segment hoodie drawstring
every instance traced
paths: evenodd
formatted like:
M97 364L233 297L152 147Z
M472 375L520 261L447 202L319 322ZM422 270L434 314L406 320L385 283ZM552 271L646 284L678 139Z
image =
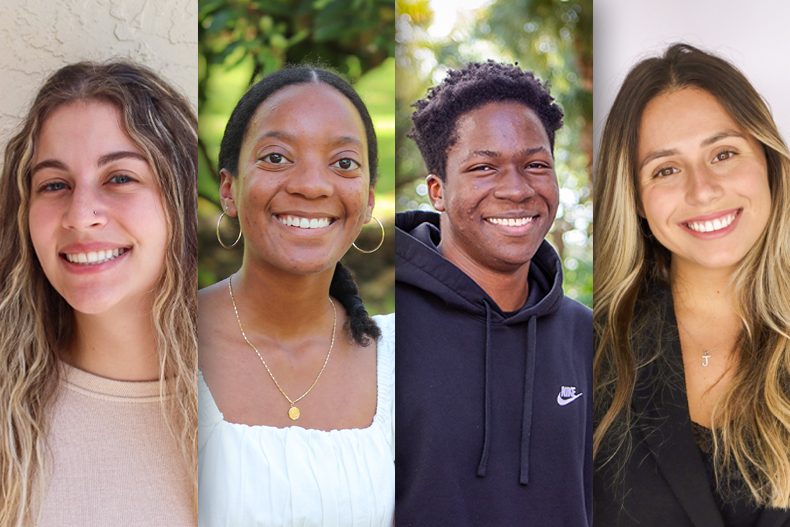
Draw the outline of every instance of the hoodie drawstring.
M534 382L536 351L536 316L532 315L528 321L525 362L524 391L520 460L519 484L527 485L529 481L529 460L532 416L532 404L534 388ZM490 374L491 319L491 308L488 302L484 302L486 307L486 333L484 355L484 436L481 458L476 473L478 477L484 477L486 473L490 442L491 391Z
M525 366L524 393L521 446L520 461L520 469L519 482L523 485L527 485L529 481L529 462L533 398L536 350L536 315L529 317Z
M489 450L491 402L489 377L490 373L490 360L489 355L490 341L491 309L489 303L484 300L486 308L486 332L484 356L484 437L483 448L477 472L477 477L484 477L486 472Z

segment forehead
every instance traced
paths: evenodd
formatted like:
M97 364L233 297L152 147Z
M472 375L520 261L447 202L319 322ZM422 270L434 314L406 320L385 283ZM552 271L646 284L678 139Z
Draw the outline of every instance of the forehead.
M675 149L682 150L684 145L692 145L696 146L713 135L725 130L744 131L733 119L720 103L717 98L707 91L695 88L685 88L680 90L662 93L646 104L641 118L639 134L639 159L656 149Z
M100 101L76 101L58 106L44 121L39 132L34 161L44 156L69 157L80 154L92 154L102 155L110 151L129 150L141 153L122 126L120 111L112 104Z
M450 150L487 148L498 145L504 148L524 148L526 142L532 148L543 145L550 152L550 147L548 135L540 119L532 109L521 103L513 101L487 103L458 117L456 128L456 141Z
M307 140L317 140L340 136L351 136L366 145L366 136L363 121L357 109L347 97L333 87L323 83L290 85L274 93L259 105L250 121L242 149L247 145L251 145L261 135L271 131L279 131Z

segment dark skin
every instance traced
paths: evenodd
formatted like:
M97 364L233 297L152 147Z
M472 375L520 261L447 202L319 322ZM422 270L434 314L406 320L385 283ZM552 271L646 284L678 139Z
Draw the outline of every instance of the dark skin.
M559 199L559 190L548 136L539 118L529 107L516 102L497 102L484 105L461 116L456 125L457 142L448 150L445 182L433 174L428 176L429 197L435 209L443 213L441 219L442 241L440 247L441 254L473 279L505 311L515 311L523 306L528 296L528 276L530 262L549 230L556 215Z
M238 178L223 170L220 192L227 214L239 217L245 237L245 253L242 267L233 278L233 293L244 330L287 395L295 400L313 384L326 358L331 339L333 316L328 292L335 266L371 215L373 204L364 127L357 111L343 95L324 84L286 86L264 102L253 117L241 149ZM228 291L228 279L199 291L199 367L226 422L283 428L291 426L322 430L370 427L376 410L376 343L364 348L353 342L345 328L348 316L336 299L337 327L333 349L324 372L310 393L296 404L302 415L295 422L288 417L289 404L268 374L256 352L243 340ZM311 230L281 223L287 216L329 221L329 225Z

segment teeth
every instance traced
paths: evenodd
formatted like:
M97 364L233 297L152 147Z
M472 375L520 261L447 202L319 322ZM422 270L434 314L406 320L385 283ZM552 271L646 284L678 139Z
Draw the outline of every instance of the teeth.
M535 218L531 217L526 217L524 218L485 218L489 222L497 225L512 226L522 226L528 224Z
M330 218L324 218L318 219L314 218L310 219L291 216L281 217L277 216L278 220L285 225L289 226L293 226L306 229L312 229L321 228L329 226L330 222Z
M728 227L734 220L737 216L737 213L733 213L724 217L715 219L713 221L697 222L689 222L685 224L694 231L703 233L716 231Z
M65 258L72 263L93 265L103 263L111 260L126 252L127 249L123 248L115 248L117 249L95 251L91 251L87 253L75 253L65 254Z

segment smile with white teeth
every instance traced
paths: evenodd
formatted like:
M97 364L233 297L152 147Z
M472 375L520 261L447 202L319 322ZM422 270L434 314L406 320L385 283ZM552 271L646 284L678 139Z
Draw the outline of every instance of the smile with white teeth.
M523 218L486 218L486 221L496 225L511 226L522 226L527 224L531 222L535 217L525 217Z
M699 222L686 222L685 225L692 230L703 233L718 231L727 227L735 220L739 213L739 211L722 217L721 218L717 218L711 221Z
M112 260L125 253L128 250L125 248L118 248L114 249L102 250L83 253L70 253L64 254L65 257L69 262L77 264L94 265L100 264Z
M329 226L331 222L331 218L319 218L321 219L314 218L310 219L302 217L287 215L289 216L276 216L281 223L288 226L292 226L305 229L315 229Z

